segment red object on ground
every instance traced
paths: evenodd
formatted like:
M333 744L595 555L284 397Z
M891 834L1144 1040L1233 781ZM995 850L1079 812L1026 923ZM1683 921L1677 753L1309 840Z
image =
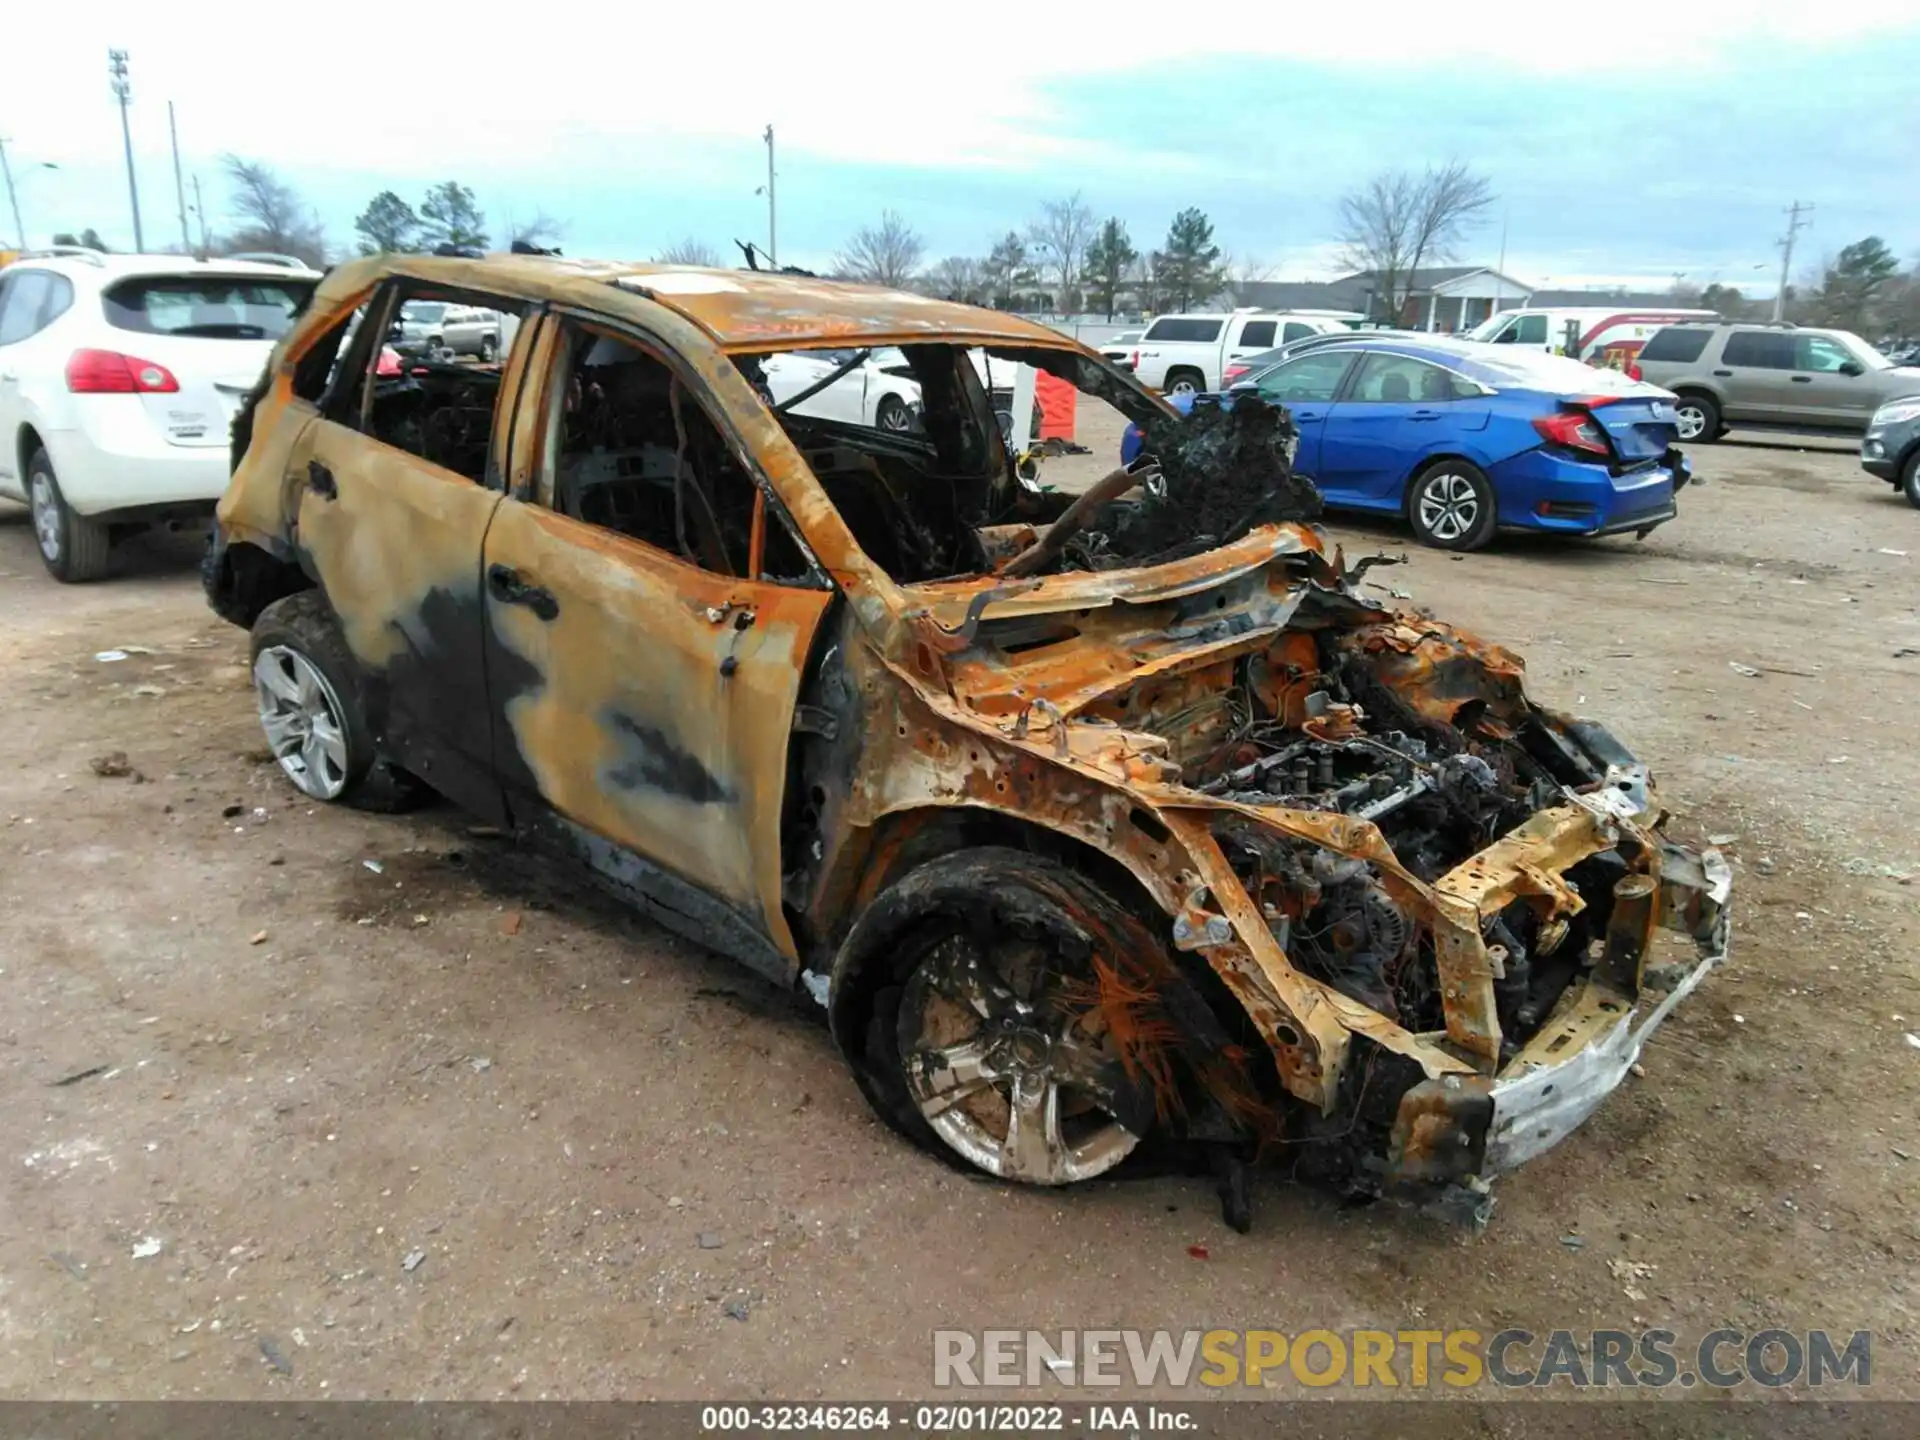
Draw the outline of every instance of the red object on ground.
M1209 1250L1205 1245L1197 1244L1187 1246L1187 1252L1192 1259L1205 1260L1209 1258Z
M1056 438L1074 440L1077 391L1071 383L1038 370L1035 377L1035 396L1042 416L1037 439Z

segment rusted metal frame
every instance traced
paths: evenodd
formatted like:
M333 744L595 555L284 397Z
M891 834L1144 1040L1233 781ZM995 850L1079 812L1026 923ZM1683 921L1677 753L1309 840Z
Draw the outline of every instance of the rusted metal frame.
M561 350L563 325L544 303L534 318L535 331L519 359L524 380L519 389L519 413L511 434L506 472L507 490L510 498L552 509L554 477L543 464L555 417L554 386ZM529 328L523 321L522 334Z
M1000 698L1015 708L1043 698L1069 716L1119 689L1164 680L1263 650L1274 641L1274 629L1285 625L1305 597L1297 592L1260 612L1256 603L1221 615L1247 614L1253 630L1183 648L1163 627L1141 626L1137 631L1109 637L1081 635L1076 653L1062 656L1055 674L1022 672L1022 695L1001 697L1006 673L997 655L976 649L949 658L954 693L965 701L977 695L983 701ZM1085 662L1095 657L1110 657L1122 663L1113 668L1081 679L1071 672L1094 668ZM1165 645L1163 653L1128 665L1132 655L1131 646ZM1000 705L982 704L975 707L983 713L994 713Z
M968 620L1015 618L1024 615L1101 607L1122 601L1137 605L1172 600L1243 577L1284 556L1317 553L1320 540L1310 527L1282 524L1257 527L1240 540L1194 557L1154 567L1036 577L1022 581L1001 581L992 576L933 582L903 589L907 621L945 636L959 631Z
M751 514L747 572L750 579L757 580L761 577L764 566L767 514L767 493L756 481L755 492Z
M385 256L350 262L329 275L328 281L346 290L362 279L399 275L498 294L549 301L555 310L600 326L630 329L655 353L675 357L689 370L681 377L698 387L742 463L791 523L801 552L837 585L861 619L876 634L897 630L900 588L863 554L800 452L722 348L715 330L669 300L606 281L635 271L633 266L527 257L495 257L482 261L414 256ZM741 347L743 351L789 348L768 337L760 343ZM908 334L906 340L951 338Z
M756 512L771 497L797 548L810 564L812 588L826 588L830 583L825 569L795 517L782 505L752 440L743 433L721 397L708 382L711 374L694 362L700 357L673 348L671 337L658 336L643 320L619 321L568 305L557 305L552 312L557 321L631 345L665 367L679 390L674 401L676 411L690 388L694 399L701 404L756 489Z
M1301 1015L1321 1049L1317 1072L1302 1063L1289 1072L1286 1057L1280 1054L1283 1072L1295 1075L1302 1085L1293 1092L1324 1107L1332 1105L1349 1031L1366 1035L1383 1047L1416 1060L1430 1076L1467 1071L1471 1068L1375 1011L1295 969L1278 944L1257 905L1233 871L1211 832L1214 816L1237 812L1263 825L1335 851L1374 861L1389 893L1427 919L1434 913L1433 894L1401 866L1373 824L1333 813L1309 812L1220 801L1198 803L1190 791L1162 796L1159 815L1181 837L1197 868L1206 873L1213 900L1236 931L1236 943L1246 950L1277 997Z
M1264 819L1270 812L1244 806L1186 805L1192 794L1104 772L1099 762L1115 763L1114 748L1154 739L1106 727L1076 726L1062 718L1021 738L939 695L927 693L882 654L876 660L908 683L894 689L894 715L879 717L868 768L881 789L859 797L849 810L850 824L867 827L892 814L924 806L972 806L996 811L1069 834L1120 860L1168 915L1178 916L1195 892L1206 888L1222 908L1233 933L1217 943L1196 946L1261 1029L1291 1092L1323 1108L1330 1106L1352 1029L1419 1061L1433 1075L1468 1069L1390 1021L1298 973L1286 959L1210 833L1210 815L1231 807ZM1056 727L1065 735L1093 729L1108 752L1084 755L1071 741L1065 754L1053 744ZM1177 844L1151 840L1135 817L1141 814L1165 829ZM1388 866L1404 876L1387 852Z
M1482 936L1482 925L1521 897L1538 904L1543 922L1573 917L1586 907L1578 891L1562 877L1568 868L1614 844L1585 807L1566 805L1538 812L1510 833L1439 879L1433 887L1437 908L1434 930L1437 970L1449 1041L1474 1057L1483 1073L1492 1074L1499 1066L1501 1035L1493 982L1504 974Z

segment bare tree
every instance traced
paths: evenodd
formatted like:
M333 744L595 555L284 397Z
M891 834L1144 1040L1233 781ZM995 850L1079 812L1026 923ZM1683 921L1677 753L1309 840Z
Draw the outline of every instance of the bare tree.
M324 228L316 212L270 166L227 153L221 162L230 186L230 209L240 222L220 243L226 252L261 251L292 255L316 267L325 266L326 242Z
M662 248L653 257L656 263L717 268L723 263L716 249L705 242L689 236Z
M1423 265L1452 259L1465 232L1478 221L1494 199L1487 181L1456 160L1437 169L1429 165L1420 176L1407 171L1383 171L1340 199L1340 260L1354 270L1372 272L1379 278L1377 297L1386 300L1386 319L1397 320L1414 284L1415 273Z
M1080 283L1084 257L1097 232L1096 218L1077 190L1065 199L1044 204L1041 217L1028 225L1028 240L1043 275L1050 276L1057 284L1055 307L1061 313L1075 312L1081 307Z
M951 256L941 260L931 267L923 281L928 292L940 298L972 304L984 304L990 301L990 289L982 262L971 257Z
M1278 262L1264 260L1252 254L1234 255L1229 253L1223 256L1222 264L1229 280L1234 283L1253 283L1269 281L1277 277L1282 267Z
M916 274L925 250L924 240L897 211L884 210L877 225L863 227L856 231L835 262L836 272L843 277L895 288L907 285Z
M516 244L545 248L565 237L568 223L551 215L537 205L531 215L523 219L509 209L503 229L510 248Z

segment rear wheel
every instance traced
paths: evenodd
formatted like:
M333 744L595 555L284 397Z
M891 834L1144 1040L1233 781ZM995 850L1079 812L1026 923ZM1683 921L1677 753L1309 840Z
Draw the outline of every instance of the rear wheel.
M1008 1180L1055 1187L1093 1178L1119 1165L1153 1126L1156 1096L1142 1076L1155 1072L1153 1063L1129 1065L1101 1002L1138 956L1165 957L1152 933L1081 875L1044 858L1021 851L982 847L942 857L917 868L882 894L854 927L836 963L831 1007L835 1033L870 1104L891 1126L937 1154Z
M1469 551L1483 548L1492 538L1497 524L1496 501L1490 482L1479 468L1461 459L1446 458L1433 463L1410 483L1406 502L1408 518L1418 538L1427 545L1453 551Z
M480 343L480 355L484 362L491 363L496 359L498 351L498 340L491 334L482 335Z
M258 712L269 747L289 780L311 799L378 810L406 809L426 792L417 780L387 763L378 751L360 699L360 675L324 597L317 591L305 591L273 602L262 611L252 629L252 672Z
M1165 393L1169 398L1179 396L1190 396L1200 393L1204 388L1204 378L1199 372L1188 369L1177 369L1169 372L1165 386Z
M1706 443L1717 439L1722 432L1720 411L1712 397L1696 393L1686 393L1676 400L1676 419L1679 439L1690 443Z
M892 432L905 432L912 428L912 413L906 402L894 395L884 395L879 401L876 409L875 422L878 428Z
M1916 508L1920 508L1920 447L1916 447L1907 457L1902 473L1901 488L1908 501Z
M81 583L100 578L108 569L111 539L108 527L74 512L64 499L45 449L36 449L28 464L28 496L37 544L47 570L62 583Z

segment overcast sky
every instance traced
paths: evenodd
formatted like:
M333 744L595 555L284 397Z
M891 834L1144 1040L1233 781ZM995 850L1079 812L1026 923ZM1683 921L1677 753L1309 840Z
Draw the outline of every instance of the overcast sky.
M371 194L390 187L414 202L429 183L453 177L473 187L493 223L540 208L565 219L567 253L641 258L685 235L716 245L766 237L764 124L776 125L781 259L824 266L851 230L892 206L927 237L929 257L977 253L1048 200L1079 189L1096 212L1121 216L1142 250L1160 240L1174 211L1195 204L1212 215L1220 243L1287 280L1330 276L1338 195L1376 170L1459 157L1489 175L1500 201L1459 258L1493 265L1505 223L1507 271L1536 285L1688 278L1772 289L1783 208L1794 198L1816 204L1807 258L1876 232L1906 261L1920 253L1914 136L1920 133L1920 0L1723 0L1334 5L1247 8L977 5L575 4L537 6L307 5L189 12L176 5L89 3L0 55L0 116L30 241L92 225L116 248L133 244L118 119L105 72L109 44L131 52L134 157L148 245L180 239L165 109L174 100L189 191L197 173L215 232L228 221L221 152L269 161L316 206L339 249Z

